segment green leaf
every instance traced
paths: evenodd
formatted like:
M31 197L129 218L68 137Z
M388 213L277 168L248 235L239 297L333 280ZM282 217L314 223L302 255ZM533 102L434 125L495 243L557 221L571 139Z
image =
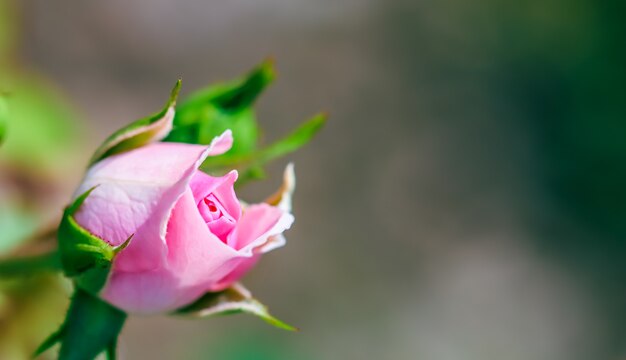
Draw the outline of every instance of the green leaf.
M4 95L0 94L0 144L2 144L5 136L7 123L8 123L8 108Z
M215 136L219 135L228 129L232 130L234 139L233 145L227 154L248 154L256 149L259 135L259 129L252 106L260 94L275 78L274 66L272 61L265 61L250 72L247 76L227 83L214 85L194 93L177 107L173 130L169 134L165 141L199 144L209 144Z
M62 324L59 329L48 337L36 350L34 354L34 357L38 356L42 354L58 343L61 342L65 334L65 324Z
M186 315L196 317L208 317L216 315L221 315L241 313L248 313L259 317L271 325L290 331L297 331L297 328L287 324L276 318L269 313L268 308L253 297L249 291L240 284L236 284L231 287L220 292L208 293L192 304L176 311L174 315Z
M116 360L117 358L117 338L115 338L108 346L106 350L106 356L108 360Z
M10 112L3 144L0 148L0 161L21 169L35 172L40 175L60 175L78 168L78 152L85 137L81 136L85 126L85 122L80 122L65 98L58 90L47 81L31 73L22 73L15 70L4 69L0 66L0 89L7 92L4 99Z
M276 76L275 66L272 60L266 60L253 69L244 77L225 83L216 84L191 94L180 106L178 110L180 114L178 120L180 125L185 125L198 119L187 118L183 115L190 115L197 109L207 104L211 104L217 108L228 111L237 111L251 107L264 89L273 82Z
M25 241L29 239L36 231L39 224L37 214L34 213L33 209L26 208L20 203L19 199L13 199L4 197L0 203L0 254L4 255L19 247ZM0 153L4 153L4 147L0 147Z
M77 288L68 311L65 321L57 332L51 335L38 349L35 355L39 355L57 343L61 343L58 360L84 360L93 359L101 353L106 352L110 359L114 356L118 336L128 315L122 311L78 288Z
M155 141L159 141L167 136L171 130L174 116L174 108L181 85L181 80L178 80L171 92L170 98L163 109L158 113L153 115L136 121L115 132L108 138L104 142L95 152L91 160L90 165L109 156L134 149Z
M265 61L243 78L224 84L215 85L194 93L177 108L173 129L164 141L200 144L209 144L213 138L228 129L232 130L234 140L232 148L223 155L209 158L202 166L203 170L211 172L225 172L235 167L240 168L240 175L237 184L239 186L247 181L264 177L263 165L267 162L296 150L308 142L319 130L326 121L326 114L320 114L303 124L290 135L260 150L258 143L260 132L252 106L260 94L276 77L273 61Z
M201 168L206 171L216 171L220 172L233 167L239 167L244 169L242 176L238 179L238 183L247 181L246 173L257 168L270 161L294 151L306 144L316 135L326 122L327 118L327 114L321 113L314 116L309 120L305 122L290 134L266 147L258 151L243 156L237 155L224 155L220 157L210 157L202 164Z
M58 231L59 249L62 263L65 274L75 280L78 286L94 294L98 292L105 284L113 259L117 253L126 247L132 238L132 236L121 245L117 247L113 247L103 240L93 235L79 225L75 220L73 216L96 186L79 196L65 211Z
M309 142L321 129L326 122L328 117L326 113L321 113L314 116L310 119L306 121L290 134L269 146L262 151L260 157L261 161L265 162L278 157L283 156L298 149Z

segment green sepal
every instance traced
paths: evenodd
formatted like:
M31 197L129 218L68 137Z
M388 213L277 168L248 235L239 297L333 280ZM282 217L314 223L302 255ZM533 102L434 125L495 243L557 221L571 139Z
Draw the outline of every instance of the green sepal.
M231 149L223 155L208 158L202 166L204 171L222 173L237 167L240 171L238 186L250 180L264 178L264 172L262 166L267 162L296 150L308 142L319 130L326 121L326 114L319 114L307 121L286 137L260 150L258 142L260 131L252 106L260 94L276 77L273 61L269 60L260 64L245 77L228 83L215 85L194 93L177 107L173 129L164 141L198 144L209 144L214 138L228 129L232 130L234 141Z
M3 143L6 132L6 128L8 121L8 106L3 94L1 92L0 95L0 145Z
M291 331L297 331L298 329L278 319L270 314L267 307L253 297L249 291L240 284L235 284L229 288L219 292L211 292L206 294L192 304L178 310L173 315L183 315L195 317L208 317L218 315L225 315L241 313L248 313L259 317L268 323L279 328Z
M136 121L120 129L107 138L104 142L95 152L90 162L90 165L109 156L141 147L149 143L160 140L167 136L172 128L174 107L176 103L181 85L181 80L178 80L171 92L169 100L161 111L151 116Z
M65 320L58 330L42 343L34 355L39 355L49 349L57 343L61 343L58 360L86 360L93 359L105 351L110 360L115 358L115 350L118 336L128 315L122 311L78 288L77 288L73 297Z
M275 72L273 62L268 60L259 65L244 77L230 82L213 85L192 94L178 106L174 121L174 128L164 141L198 144L209 144L214 138L228 129L232 130L234 140L232 148L227 153L232 154L248 154L256 149L259 136L259 129L252 106L260 94L275 79Z
M63 323L57 331L56 331L47 338L44 341L36 350L33 356L34 358L42 354L51 348L58 343L62 341L62 340L65 335L65 323Z
M201 169L210 172L214 171L221 172L233 167L238 167L243 169L237 183L244 183L259 176L258 170L261 166L270 161L292 152L298 149L309 142L319 131L323 127L327 120L327 113L320 113L307 120L291 133L279 140L260 150L245 155L227 154L217 157L210 157L202 164Z
M110 245L105 241L93 235L79 225L75 220L73 216L91 193L97 187L93 187L81 195L64 211L63 218L58 230L59 249L62 265L66 276L73 278L78 286L94 294L98 292L105 284L113 259L117 253L125 248L132 238L132 234L122 245L115 247Z
M249 72L246 76L229 82L216 84L195 92L188 97L179 107L175 125L181 125L188 124L195 120L190 118L195 109L199 109L208 104L225 111L236 111L245 109L251 107L264 89L274 81L276 74L274 63L272 60L265 60Z

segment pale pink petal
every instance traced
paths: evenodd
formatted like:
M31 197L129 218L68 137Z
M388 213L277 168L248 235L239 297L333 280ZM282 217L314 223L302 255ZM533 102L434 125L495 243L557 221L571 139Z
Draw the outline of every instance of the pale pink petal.
M100 294L101 297L113 305L129 313L142 314L151 314L169 310L178 307L178 304L185 305L179 301L177 286L178 280L174 274L161 268L150 271L134 272L123 272L113 271L109 277L107 285Z
M128 272L115 267L102 294L104 298L123 309L141 313L156 313L170 311L192 302L210 289L233 270L238 263L238 255L236 251L225 244L208 230L207 226L197 210L191 190L187 189L179 199L171 213L167 228L166 238L168 251L166 259L159 268L150 271Z
M237 250L243 256L252 256L253 253L270 251L263 247L269 242L271 237L279 235L290 227L294 220L292 215L276 207L262 203L248 206L243 213L242 217L228 240L228 244Z
M214 140L210 147L195 145L172 143L155 143L107 158L97 163L90 169L75 196L79 195L97 185L75 216L78 223L93 234L116 246L121 244L133 234L133 238L129 246L116 257L115 266L119 269L127 271L149 270L158 267L167 251L165 244L165 231L170 212L179 197L188 187L188 183L198 167L207 156L221 154L232 141L232 134L228 131Z
M260 260L261 254L258 254L251 257L240 258L238 262L236 267L227 275L215 284L208 290L212 291L220 291L226 289L239 280Z
M237 225L229 240L229 245L238 250L238 257L233 260L236 264L232 271L218 282L212 286L211 291L221 291L240 279L247 271L253 267L260 258L262 253L272 250L285 244L285 239L282 233L290 227L294 220L292 215L267 204L257 204L247 207L243 214L242 218Z
M190 187L194 196L196 203L198 203L211 194L217 197L226 210L235 220L239 220L241 213L241 207L234 191L234 184L238 176L237 170L233 170L222 177L214 177L206 174L200 171L197 171L192 178L190 183Z

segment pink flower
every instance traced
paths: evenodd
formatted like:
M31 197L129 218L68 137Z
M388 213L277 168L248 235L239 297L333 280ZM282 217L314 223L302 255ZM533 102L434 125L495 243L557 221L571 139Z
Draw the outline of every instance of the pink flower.
M80 226L113 246L119 246L132 235L129 245L116 256L106 283L99 295L115 306L130 313L155 313L171 311L193 302L208 291L220 291L230 286L255 264L260 255L284 244L282 232L289 228L294 220L290 212L290 192L293 186L287 186L281 201L243 206L236 196L233 186L237 178L237 172L233 171L221 177L212 177L197 169L206 157L222 154L232 146L232 132L227 131L207 146L176 143L155 143L106 158L91 167L77 191L76 196L97 185L74 217Z

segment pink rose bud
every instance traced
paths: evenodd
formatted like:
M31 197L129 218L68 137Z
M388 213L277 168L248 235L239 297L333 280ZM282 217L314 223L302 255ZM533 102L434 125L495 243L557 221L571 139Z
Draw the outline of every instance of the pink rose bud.
M253 266L261 254L284 244L282 232L289 228L294 220L287 203L290 195L286 194L283 202L272 205L265 203L244 206L237 198L233 187L238 174L235 170L221 177L214 177L197 170L205 158L225 153L232 145L231 131L227 131L207 146L172 143L155 143L105 158L92 166L77 191L75 197L96 186L74 217L80 226L113 246L120 246L132 235L130 243L115 257L107 280L99 295L114 306L131 313L155 313L171 311L191 303L207 292L223 290L231 285Z

